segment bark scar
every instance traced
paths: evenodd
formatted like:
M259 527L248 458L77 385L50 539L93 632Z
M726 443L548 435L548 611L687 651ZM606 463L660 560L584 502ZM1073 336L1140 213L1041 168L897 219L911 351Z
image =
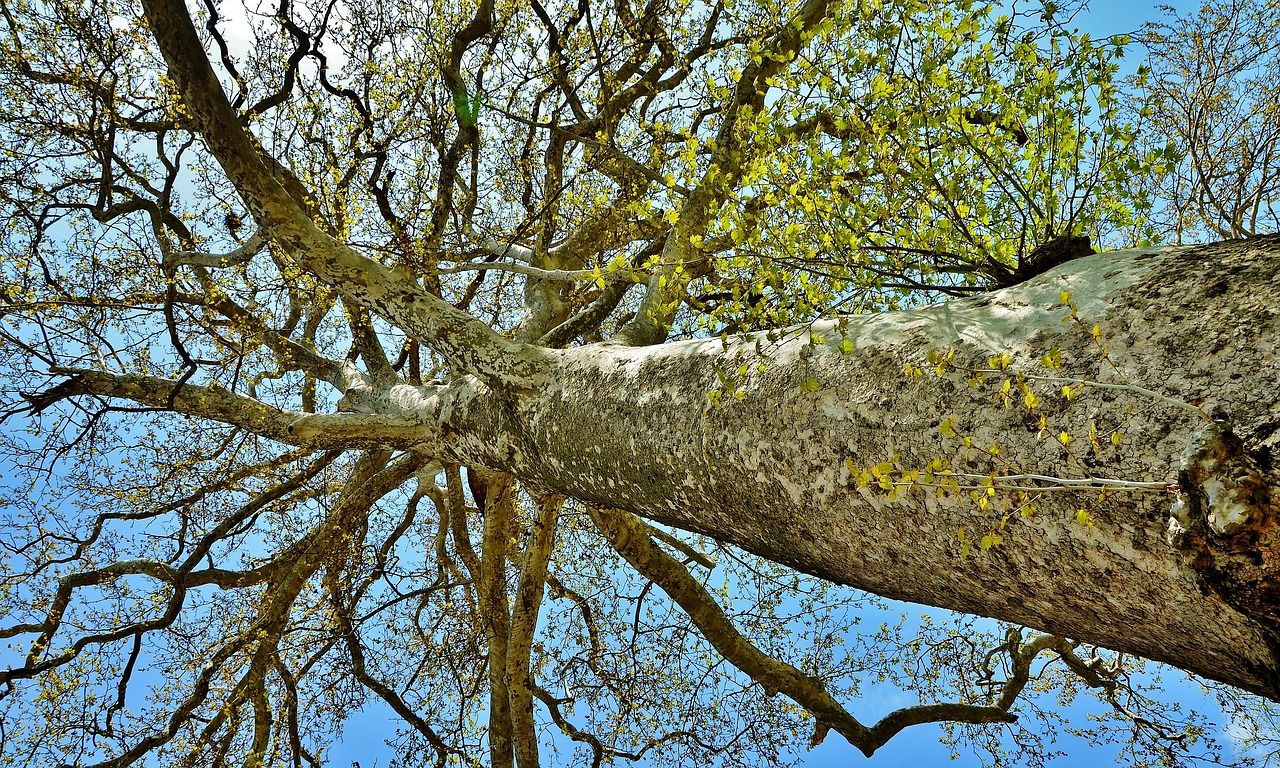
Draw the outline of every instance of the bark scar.
M1225 425L1215 423L1196 430L1189 439L1180 460L1179 477L1182 487L1192 492L1193 499L1198 497L1205 521L1212 532L1219 536L1232 536L1247 528L1264 522L1263 508L1268 501L1262 472L1239 438ZM1185 528L1191 524L1186 504L1175 504L1170 517Z
M1179 481L1182 491L1170 512L1168 539L1202 580L1203 586L1263 627L1274 650L1271 670L1256 670L1261 678L1272 680L1273 698L1280 701L1280 489L1277 474L1222 421L1199 428L1189 439L1179 462Z

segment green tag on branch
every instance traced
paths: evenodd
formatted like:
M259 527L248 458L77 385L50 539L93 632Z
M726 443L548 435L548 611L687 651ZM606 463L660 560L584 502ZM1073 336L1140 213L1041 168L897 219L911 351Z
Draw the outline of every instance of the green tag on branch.
M471 94L464 86L460 86L453 93L455 112L460 123L468 127L475 127L478 123L478 115L481 102L478 94Z

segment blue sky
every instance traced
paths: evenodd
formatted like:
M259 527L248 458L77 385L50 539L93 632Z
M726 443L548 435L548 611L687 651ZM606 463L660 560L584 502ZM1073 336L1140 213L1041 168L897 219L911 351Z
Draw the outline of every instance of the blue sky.
M1121 0L1096 0L1077 19L1077 24L1082 30L1090 32L1096 36L1135 32L1143 23L1160 17L1159 5L1168 5L1181 9L1196 9L1199 5L1182 0L1172 0L1162 3L1151 2L1147 0L1135 0L1128 2Z

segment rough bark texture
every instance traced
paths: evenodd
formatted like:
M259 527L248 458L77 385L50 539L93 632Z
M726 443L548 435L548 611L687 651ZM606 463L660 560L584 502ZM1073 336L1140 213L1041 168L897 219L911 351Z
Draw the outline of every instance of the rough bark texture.
M805 572L886 596L1007 620L1165 662L1266 696L1278 697L1276 475L1269 456L1280 437L1277 348L1280 342L1280 239L1159 250L1111 252L1076 260L1027 282L995 293L908 312L827 322L767 338L695 341L643 348L598 345L560 353L542 390L503 395L478 384L416 399L401 390L394 399L404 419L424 424L422 447L463 463L510 471L523 481L710 535ZM1038 494L1034 516L1011 515L998 547L961 557L958 530L979 534L999 527L1001 511L917 491L893 500L875 486L857 489L848 470L894 459L902 469L923 468L933 457L947 458L957 472L1008 474L1021 471L1066 478L1096 477L1169 484L1169 491L1052 491ZM1037 415L993 401L995 386L969 387L964 373L903 375L908 362L925 368L929 350L956 350L956 365L987 369L992 353L1012 354L1009 370L1150 388L1203 408L1219 422L1132 389L1086 388L1068 402L1052 383L1039 386L1054 434L1087 435L1091 422L1121 423L1125 437L1117 450L1092 458L1082 438L1069 451L1041 433ZM363 415L303 418L293 427L298 439L326 442L361 433ZM712 406L707 394L743 367L740 396ZM1062 371L1046 371L1038 361L1054 347L1062 352ZM1070 291L1082 323L1070 322L1059 292ZM971 450L939 427L952 416L956 432L971 436ZM1107 360L1088 332L1094 324L1106 332ZM985 455L992 445L1002 448L1000 464ZM838 350L846 338L857 344L851 355ZM1089 511L1093 525L1077 520L1078 509Z

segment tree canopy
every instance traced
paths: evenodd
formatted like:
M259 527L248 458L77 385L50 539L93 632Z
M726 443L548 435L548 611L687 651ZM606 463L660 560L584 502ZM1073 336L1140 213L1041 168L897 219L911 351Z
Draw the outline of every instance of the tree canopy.
M1275 33L1280 26L1280 11L1274 5L1252 0L1248 2L1209 2L1195 14L1168 14L1168 18L1147 25L1142 36L1151 63L1135 77L1139 121L1149 121L1145 133L1155 143L1164 141L1178 159L1169 172L1146 179L1146 193L1163 202L1154 213L1156 229L1177 242L1247 236L1275 232L1278 224L1276 151L1280 125L1276 111L1280 85L1280 58L1276 52Z
M1204 717L1160 696L1137 654L1201 674L1261 743L1280 689L1272 516L1277 401L1258 371L1274 371L1275 313L1267 308L1277 263L1274 245L1090 255L1205 229L1227 236L1267 232L1271 160L1222 180L1234 143L1175 134L1178 70L1144 73L1126 91L1118 67L1129 38L1091 39L1054 3L1005 10L971 2L515 2L244 2L2 0L0 351L4 371L0 615L0 763L23 765L318 765L349 713L376 701L395 714L395 764L535 766L545 763L771 764L837 735L868 755L914 724L945 722L952 745L1031 765L1051 758L1064 704L1089 691L1103 703L1101 723L1073 727L1142 761L1218 760ZM881 595L995 617L856 629ZM858 695L882 683L901 686L913 700L874 723L858 716ZM1234 133L1264 150L1274 114ZM1147 44L1176 47L1175 26L1147 31Z

